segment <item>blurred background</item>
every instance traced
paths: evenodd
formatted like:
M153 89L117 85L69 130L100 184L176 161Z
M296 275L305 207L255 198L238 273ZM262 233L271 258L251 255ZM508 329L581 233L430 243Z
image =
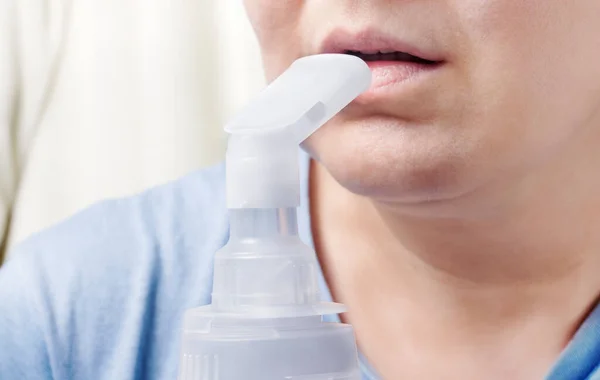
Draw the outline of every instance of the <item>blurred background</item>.
M225 146L224 123L262 87L264 82L257 45L240 0L0 0L0 262L10 258L10 248L27 237L102 199L125 196L177 178L223 159Z

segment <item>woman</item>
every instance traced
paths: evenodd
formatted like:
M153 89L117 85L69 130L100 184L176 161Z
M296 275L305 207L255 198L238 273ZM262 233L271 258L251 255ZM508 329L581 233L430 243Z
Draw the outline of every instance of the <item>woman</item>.
M600 153L600 3L593 0L496 1L288 1L246 0L246 6L261 45L268 78L274 78L299 56L333 52L356 54L370 62L374 77L373 87L306 142L306 147L315 161L306 160L303 175L310 206L299 212L306 239L314 241L328 287L323 293L350 306L343 320L353 324L363 356L365 379L594 379L600 376L600 308L594 312L600 290L600 180L596 168ZM0 374L8 378L27 375L37 378L175 378L180 320L184 309L209 302L212 254L228 236L223 200L223 172L219 166L131 199L103 203L21 245L21 254L0 272L1 324Z

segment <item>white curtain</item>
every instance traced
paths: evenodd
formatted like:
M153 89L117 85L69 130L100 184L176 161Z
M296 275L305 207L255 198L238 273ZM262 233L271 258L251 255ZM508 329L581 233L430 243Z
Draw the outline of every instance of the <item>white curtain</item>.
M225 141L222 126L230 116L264 85L258 50L240 0L0 0L0 237L7 247L101 199L127 195L176 178L222 159Z

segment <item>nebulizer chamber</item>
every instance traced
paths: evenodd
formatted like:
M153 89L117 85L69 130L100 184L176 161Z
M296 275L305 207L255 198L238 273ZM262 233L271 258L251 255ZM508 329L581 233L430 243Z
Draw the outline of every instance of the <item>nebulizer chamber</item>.
M318 281L320 269L314 251L299 239L296 210L300 203L300 184L298 154L299 144L370 86L371 74L368 65L354 56L331 54L301 58L264 90L225 127L230 135L226 160L226 185L230 224L229 242L215 254L212 300L210 305L189 310L184 317L178 380L359 380L360 376L355 339L351 325L323 322L323 315L345 312L344 305L320 302Z

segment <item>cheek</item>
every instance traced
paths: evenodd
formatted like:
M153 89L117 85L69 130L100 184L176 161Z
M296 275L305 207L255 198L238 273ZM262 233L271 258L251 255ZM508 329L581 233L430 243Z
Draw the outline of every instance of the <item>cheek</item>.
M302 5L303 0L244 0L244 4L249 18L255 29L260 35L281 30L294 19L297 12Z
M473 103L471 116L477 115L478 132L485 136L491 147L505 152L510 151L515 160L535 156L540 157L565 142L575 133L586 125L600 105L600 22L600 2L593 0L576 0L567 2L560 0L530 1L502 0L483 2L470 0L457 2L463 33L467 40L465 71L465 76L469 78Z
M250 21L254 29L261 48L266 75L269 80L274 78L287 68L291 62L300 56L301 39L298 31L304 0L245 0L245 6Z

